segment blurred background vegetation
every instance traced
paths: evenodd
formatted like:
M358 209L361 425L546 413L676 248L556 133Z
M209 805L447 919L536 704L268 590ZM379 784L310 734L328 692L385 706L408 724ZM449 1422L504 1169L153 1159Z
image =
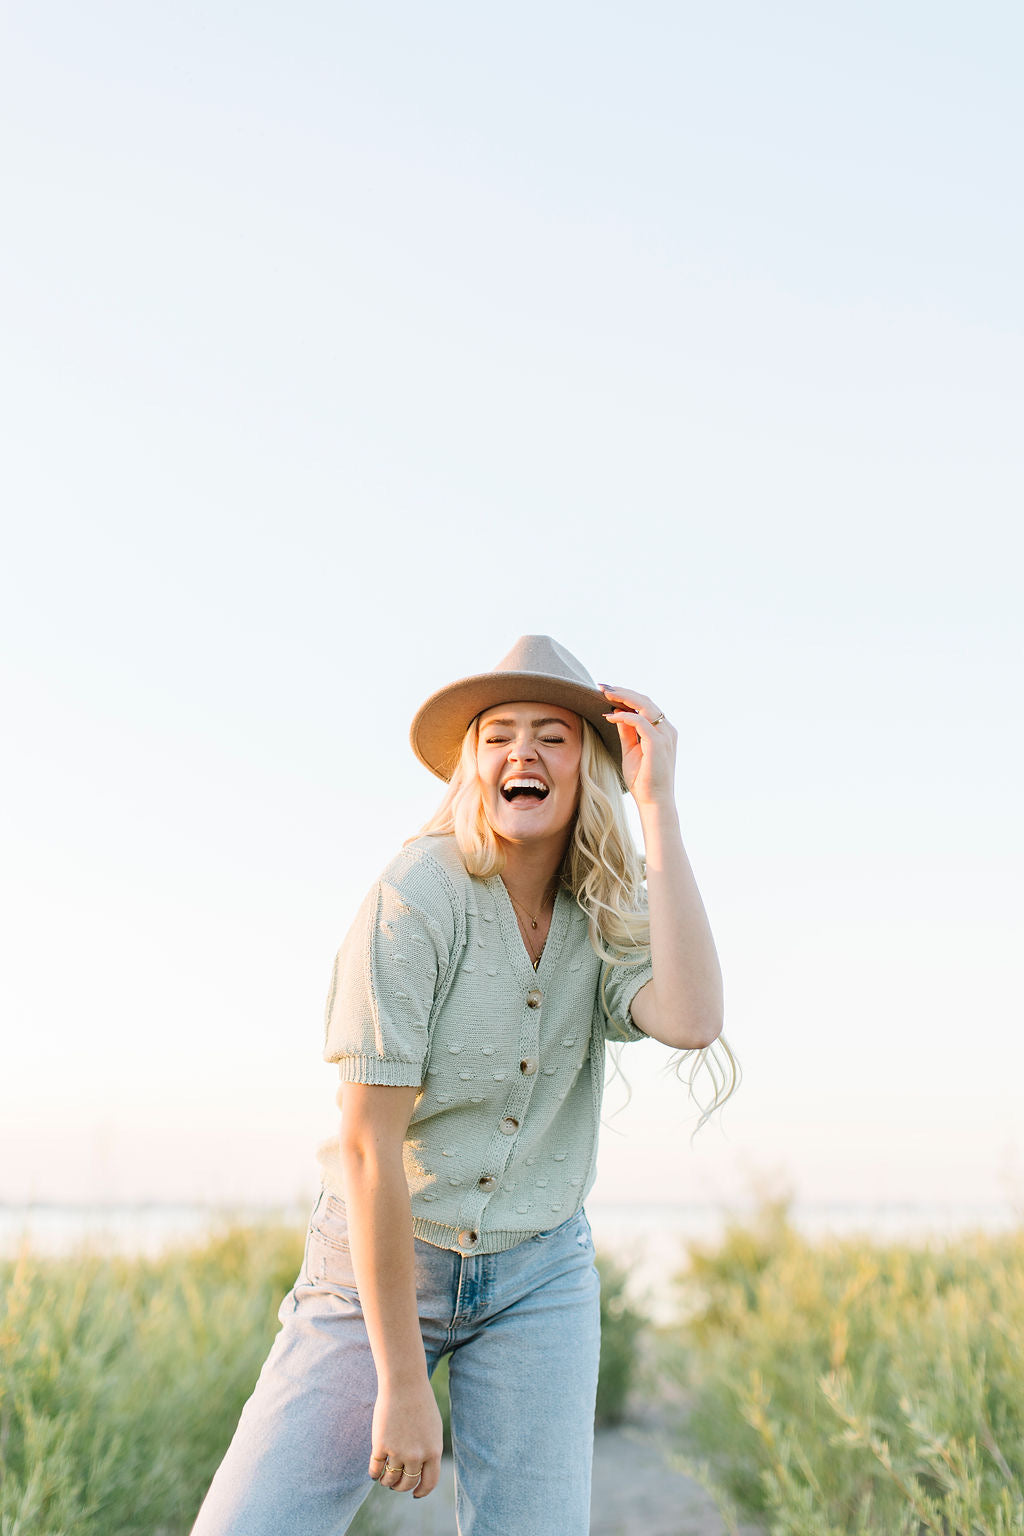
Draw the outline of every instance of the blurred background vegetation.
M729 1226L716 1244L693 1245L678 1285L678 1321L654 1327L629 1297L628 1271L602 1255L602 1353L597 1422L610 1425L640 1414L649 1433L652 1412L660 1420L667 1453L713 1489L727 1524L740 1516L764 1521L773 1536L1013 1536L1024 1532L1024 1232L915 1247L856 1241L810 1243L793 1229L784 1205L769 1205L751 1222ZM301 1262L303 1233L270 1225L231 1228L157 1258L105 1258L85 1251L59 1259L27 1251L0 1266L0 1536L185 1536L277 1329L276 1311ZM352 1530L366 1536L387 1531L387 1509L371 1498ZM447 1422L447 1373L442 1365L434 1383Z
M924 1536L1004 1536L1024 1532L1024 1230L1000 1236L968 1235L936 1245L877 1244L863 1239L810 1243L793 1229L785 1204L768 1204L754 1221L730 1226L715 1245L691 1245L688 1265L680 1280L682 1322L663 1341L662 1368L685 1392L675 1437L702 1478L716 1482L720 1507L763 1518L773 1536Z
M27 1251L0 1266L0 1536L186 1536L277 1330L277 1308L301 1264L304 1234L289 1227L239 1226L211 1236L201 1245L177 1248L156 1259L104 1258L85 1251L59 1259ZM642 1318L625 1300L626 1271L602 1258L604 1338L598 1408L600 1422L619 1422L625 1410ZM371 1500L352 1529L364 1536L387 1530L386 1512ZM441 1363L434 1380L450 1447L446 1362Z

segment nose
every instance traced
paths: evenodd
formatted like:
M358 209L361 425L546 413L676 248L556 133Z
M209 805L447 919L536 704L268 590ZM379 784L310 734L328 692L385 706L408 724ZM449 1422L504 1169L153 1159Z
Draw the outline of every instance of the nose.
M536 753L531 740L527 735L513 742L510 746L508 756L509 762L525 762L535 759Z

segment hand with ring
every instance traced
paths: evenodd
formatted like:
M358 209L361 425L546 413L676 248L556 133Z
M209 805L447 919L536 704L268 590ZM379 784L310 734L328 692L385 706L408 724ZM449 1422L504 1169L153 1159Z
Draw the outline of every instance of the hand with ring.
M404 1463L393 1461L387 1454L377 1453L370 1457L370 1475L383 1486L395 1491L404 1492L414 1492L422 1480L423 1465L406 1467Z
M601 690L612 707L604 716L618 727L622 756L623 780L640 807L660 802L674 803L674 790L677 732L660 709L648 697L629 689L602 683Z
M399 1392L384 1387L379 1390L374 1412L371 1443L373 1448L368 1467L368 1476L390 1490L423 1498L433 1490L439 1480L442 1443L442 1422L431 1386L424 1372L422 1381Z

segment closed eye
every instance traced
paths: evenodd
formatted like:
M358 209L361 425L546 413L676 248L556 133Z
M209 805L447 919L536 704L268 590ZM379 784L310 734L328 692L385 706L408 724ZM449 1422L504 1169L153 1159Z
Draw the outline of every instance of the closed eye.
M564 736L547 736L539 739L545 744L551 745L564 744L566 739ZM484 745L501 745L506 743L510 739L507 737L499 737L489 736L484 738Z

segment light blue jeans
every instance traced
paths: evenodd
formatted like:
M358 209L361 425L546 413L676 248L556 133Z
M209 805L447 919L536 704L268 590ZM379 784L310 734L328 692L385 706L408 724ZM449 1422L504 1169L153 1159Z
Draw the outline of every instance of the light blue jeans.
M459 1536L586 1536L590 1526L590 1482L599 1351L599 1285L589 1224L582 1210L563 1224L499 1253L467 1256L415 1240L417 1295L428 1369L448 1353ZM313 1209L302 1271L280 1308L281 1329L198 1516L192 1536L342 1536L372 1486L367 1470L376 1376L352 1269L343 1203L324 1191Z

